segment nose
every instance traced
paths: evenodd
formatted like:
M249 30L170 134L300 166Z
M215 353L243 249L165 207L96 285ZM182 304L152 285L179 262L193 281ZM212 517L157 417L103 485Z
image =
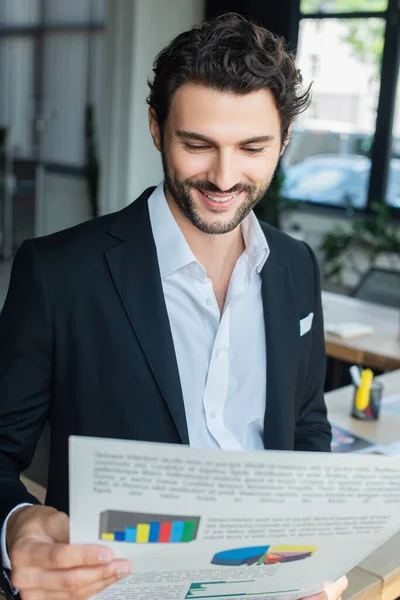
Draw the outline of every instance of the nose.
M234 156L229 152L219 152L215 157L212 165L207 175L208 180L212 183L222 192L228 191L241 181L235 163Z

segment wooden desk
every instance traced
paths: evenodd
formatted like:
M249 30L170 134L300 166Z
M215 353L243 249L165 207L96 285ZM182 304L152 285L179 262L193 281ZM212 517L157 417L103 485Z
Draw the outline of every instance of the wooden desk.
M400 596L400 531L363 561L348 574L350 586L343 596L343 600L394 600ZM352 405L353 389L351 385L328 393L326 399L329 420L335 425L352 432L374 443L388 443L400 439L400 418L388 416L383 413L378 422L362 422L350 417L349 413ZM400 370L385 374L377 378L384 384L384 397L400 393Z
M322 292L322 298L324 317L325 322L336 323L347 321L359 321L373 326L375 330L373 334L347 339L343 339L330 333L325 335L327 355L334 358L387 371L400 368L400 311L396 309L366 302L350 297L328 292Z

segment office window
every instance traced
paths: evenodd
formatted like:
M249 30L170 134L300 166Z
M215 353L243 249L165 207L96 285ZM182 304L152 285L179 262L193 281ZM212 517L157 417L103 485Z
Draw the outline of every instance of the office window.
M40 0L2 0L0 3L0 26L5 27L37 25L40 21Z
M398 80L397 87L396 104L393 127L392 145L387 194L386 196L388 205L393 208L400 209L400 74Z
M381 12L387 10L388 0L300 0L300 9L302 14L325 13L339 13L362 12Z
M86 80L88 68L88 35L79 33L69 36L53 33L45 35L44 41L43 64L44 69L43 88L43 110L44 124L41 157L44 161L64 162L68 164L82 164L84 159L84 127L86 95Z
M90 18L90 2L83 2L80 0L68 0L68 3L63 0L44 0L44 12L45 22L49 24L66 23L80 23L89 22Z
M0 79L2 91L0 95L0 127L6 127L12 134L13 153L24 158L33 156L33 140L32 136L34 117L34 40L28 36L14 36L12 37L0 37ZM18 78L14 75L18 71Z
M397 138L400 109L397 109L391 142L391 126L384 116L390 114L394 103L393 86L398 76L398 56L392 51L400 41L400 5L394 0L300 0L301 13L297 51L297 63L306 84L313 82L311 106L294 124L291 140L282 161L285 176L283 192L289 199L353 211L370 211L373 202L386 202L393 208L397 208L396 183L397 161L393 162L400 150ZM390 175L386 183L380 175L384 170L379 162L380 155L387 161L391 143L393 147ZM379 123L379 137L374 134ZM383 77L386 85L380 85Z
M104 22L106 17L106 0L54 0L44 0L44 10L45 22L49 24L57 24L62 23L67 24L97 22Z
M384 19L350 19L345 21L337 19L302 20L300 25L297 61L305 81L313 81L313 97L311 106L296 122L293 129L293 138L286 152L283 162L286 170L285 191L288 198L344 207L365 208L367 200L371 155L380 85L380 67L384 36ZM360 50L358 39L368 39L368 46ZM318 49L319 67L317 75L315 69L316 48Z
M93 107L97 135L101 125L104 67L104 31L106 15L106 0L9 0L0 0L0 82L5 93L0 95L0 126L9 129L14 158L29 159L81 169L85 166L85 112L89 104Z

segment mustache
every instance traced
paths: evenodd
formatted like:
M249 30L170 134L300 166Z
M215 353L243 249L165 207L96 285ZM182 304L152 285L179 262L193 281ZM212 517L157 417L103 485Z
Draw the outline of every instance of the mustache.
M234 186L228 190L222 190L212 183L207 181L199 181L191 179L186 180L186 184L191 187L195 187L201 191L205 193L223 193L225 194L229 193L252 192L255 186L252 185L239 183Z

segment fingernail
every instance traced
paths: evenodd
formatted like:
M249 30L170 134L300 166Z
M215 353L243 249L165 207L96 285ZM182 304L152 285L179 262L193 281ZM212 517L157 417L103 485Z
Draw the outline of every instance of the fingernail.
M128 564L120 564L117 569L117 577L120 578L127 576L130 572L130 565Z
M106 550L103 550L99 553L98 558L100 562L102 562L107 563L111 561L113 557L111 553L110 552Z

